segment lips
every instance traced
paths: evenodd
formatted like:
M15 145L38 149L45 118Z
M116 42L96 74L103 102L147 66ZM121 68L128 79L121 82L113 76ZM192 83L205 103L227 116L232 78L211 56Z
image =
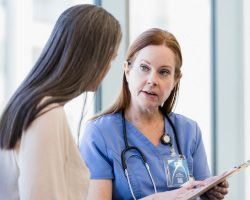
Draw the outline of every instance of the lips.
M149 95L157 96L157 94L155 92L151 91L142 91L145 93Z

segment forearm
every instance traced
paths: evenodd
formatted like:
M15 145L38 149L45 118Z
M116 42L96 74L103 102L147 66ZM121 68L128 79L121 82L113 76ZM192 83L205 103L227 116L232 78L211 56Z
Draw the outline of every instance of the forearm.
M87 200L94 200L92 199L99 200L111 200L112 198L112 181L110 180L91 180L90 182L88 194Z

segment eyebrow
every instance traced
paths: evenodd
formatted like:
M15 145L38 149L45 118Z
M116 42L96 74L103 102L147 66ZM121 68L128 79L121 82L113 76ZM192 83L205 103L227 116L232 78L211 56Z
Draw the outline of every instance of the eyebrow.
M165 65L160 66L162 69L162 67L171 68L175 68L175 66ZM153 65L148 61L143 59L140 61L143 61L150 65Z
M148 61L143 59L139 62L143 61L150 65L152 64Z

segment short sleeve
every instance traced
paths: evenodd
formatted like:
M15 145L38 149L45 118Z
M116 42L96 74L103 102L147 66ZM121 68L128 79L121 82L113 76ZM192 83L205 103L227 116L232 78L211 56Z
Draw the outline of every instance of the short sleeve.
M196 137L195 142L196 140L195 147L193 153L193 176L194 176L196 180L202 180L207 178L211 176L210 173L210 171L208 165L207 158L204 145L203 143L201 131L197 123L196 124Z
M99 127L95 126L94 122L88 122L83 128L83 132L82 136L80 140L80 151L81 155L90 171L91 180L92 179L113 179L114 177L112 163L110 158L108 154L107 145L105 141L101 131Z

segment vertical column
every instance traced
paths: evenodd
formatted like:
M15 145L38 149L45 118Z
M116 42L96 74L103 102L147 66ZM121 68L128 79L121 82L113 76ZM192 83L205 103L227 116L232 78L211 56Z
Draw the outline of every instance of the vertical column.
M115 99L118 94L122 80L123 64L128 43L129 30L128 21L128 5L129 1L127 0L121 0L117 1L109 0L102 0L101 3L103 8L104 8L114 15L119 21L121 25L122 29L122 34L123 34L121 43L119 48L118 55L114 62L112 62L112 64L111 68L109 72L102 83L101 88L101 93L99 93L101 96L101 105L100 109L102 110L107 108L108 107L113 103Z
M214 137L216 153L215 154L215 173L220 173L244 161L244 155L245 151L244 144L245 137L244 130L244 70L243 55L244 51L243 40L243 15L242 17L243 5L242 0L222 0L218 1L214 0L214 42L214 49L216 50L214 56L215 61L213 65L215 80L214 104L216 108L214 111L215 123L216 124ZM244 179L243 173L229 179L231 189L227 199L244 199L244 194L245 188L243 187Z
M250 0L245 0L243 1L243 5L244 11L243 9L244 23L244 73L244 93L245 97L244 100L245 109L244 107L245 115L245 120L244 118L245 126L245 160L250 160L250 125L249 120L250 122L250 56L249 58L250 52ZM245 172L245 188L250 188L250 169L248 169L246 174ZM250 199L250 191L246 189L245 190L245 199Z

